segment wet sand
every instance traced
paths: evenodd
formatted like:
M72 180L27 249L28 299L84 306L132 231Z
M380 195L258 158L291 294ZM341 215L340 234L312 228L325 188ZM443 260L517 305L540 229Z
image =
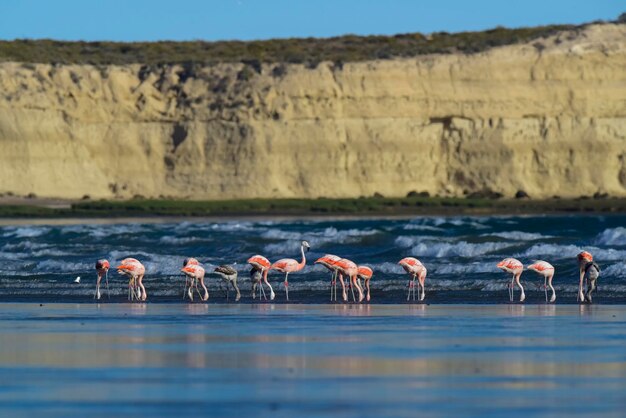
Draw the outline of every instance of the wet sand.
M410 416L590 416L622 416L626 403L626 306L469 305L259 305L101 304L16 304L0 303L0 416L132 416L141 415L164 416L199 413L215 416L326 416L349 417Z

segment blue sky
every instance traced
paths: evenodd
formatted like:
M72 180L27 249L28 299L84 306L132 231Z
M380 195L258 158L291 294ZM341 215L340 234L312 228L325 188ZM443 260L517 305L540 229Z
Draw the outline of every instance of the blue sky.
M153 40L185 40L260 39L294 37L329 37L348 33L359 34L389 34L413 32L480 30L501 25L509 27L530 26L555 23L581 23L599 19L612 20L626 10L626 2L613 0L524 0L518 1L496 0L378 0L181 0L0 0L0 39L31 38L49 38L65 40L103 40L126 41Z

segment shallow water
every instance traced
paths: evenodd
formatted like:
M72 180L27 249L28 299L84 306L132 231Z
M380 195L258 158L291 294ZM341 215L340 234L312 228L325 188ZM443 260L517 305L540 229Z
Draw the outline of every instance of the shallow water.
M327 416L348 417L413 416L445 417L454 416L622 416L626 403L626 306L613 305L436 305L136 304L64 304L0 303L0 416L178 416L201 413L213 416L259 417Z
M427 301L433 303L508 303L507 285L511 279L494 266L500 259L514 255L527 265L537 258L547 260L556 266L555 285L558 303L576 303L577 275L575 256L582 248L591 251L602 268L596 302L626 304L626 215L592 216L557 216L422 217L413 219L349 219L225 221L198 220L152 223L138 222L53 225L18 225L0 226L0 301L54 302L90 302L93 298L94 278L93 265L96 258L108 258L113 264L126 257L136 257L148 267L145 282L150 302L182 302L182 279L179 272L183 258L196 256L211 270L216 264L237 263L245 303L251 301L246 258L258 252L273 261L285 257L299 258L299 244L304 238L312 244L308 262L326 253L336 254L373 267L372 292L373 302L396 303L406 299L407 277L396 262L404 256L417 256L428 268ZM309 264L302 272L290 275L290 298L296 303L321 303L329 299L328 290L329 275L323 267ZM541 279L532 272L525 272L521 278L527 290L527 303L543 303L545 299ZM126 293L124 279L111 274L111 302L124 302ZM223 283L212 274L208 279L212 302L224 300ZM281 274L272 273L270 279L278 292L277 303L284 300ZM82 276L81 284L72 283L76 276Z

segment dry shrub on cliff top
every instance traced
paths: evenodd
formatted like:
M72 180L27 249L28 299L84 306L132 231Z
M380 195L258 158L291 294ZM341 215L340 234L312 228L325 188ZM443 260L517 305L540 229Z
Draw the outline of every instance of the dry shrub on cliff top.
M435 53L477 53L493 47L525 42L547 37L564 30L578 30L584 26L562 25L552 25L529 28L506 29L502 27L480 32L464 32L451 34L444 32L433 33L427 36L417 33L388 36L362 36L348 35L326 39L308 38L278 39L246 42L236 41L205 42L201 41L177 42L137 42L129 43L107 42L69 42L49 40L26 40L0 41L0 61L10 61L32 63L89 64L97 65L141 63L152 65L180 63L212 64L220 62L246 62L254 68L262 63L274 62L305 63L314 68L320 61L347 62L414 56Z

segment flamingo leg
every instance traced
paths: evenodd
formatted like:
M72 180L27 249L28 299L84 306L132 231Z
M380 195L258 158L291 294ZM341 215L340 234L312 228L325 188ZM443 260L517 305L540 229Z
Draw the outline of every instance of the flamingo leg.
M544 288L545 300L546 304L548 302L547 289L548 289L547 284L547 278L548 277L544 276Z
M275 298L275 292L274 292L272 287L267 278L267 271L266 271L263 277L263 280L264 282L268 287L270 291L270 300L274 300ZM265 297L265 294L264 295Z
M356 302L356 298L355 296L353 282L353 277L349 278L349 285L351 292L353 300L353 302Z
M368 278L366 281L365 279L365 284L367 292L366 300L369 302L371 298L370 295L370 281Z
M101 278L100 276L97 277L96 290L94 295L94 299L100 299L100 294L99 290Z
M420 284L421 288L421 294L419 297L419 301L423 301L425 297L425 276L420 275L420 276L418 279L418 283Z
M412 300L415 301L416 299L416 275L414 275L413 278L412 284L413 294L412 292L413 297ZM417 283L418 289L419 292L419 283Z
M364 298L363 294L363 290L359 282L359 281L358 277L354 276L353 279L354 282L356 287L359 294L359 298L358 302L361 303Z
M264 300L267 300L267 297L263 287L263 285L261 282L259 285L260 289L259 294L259 301L261 298L261 293Z
M335 277L335 272L333 272L331 276L330 291L330 299L331 303L333 301L334 293ZM336 291L336 288L335 289Z
M555 302L556 298L556 295L554 287L552 285L553 274L552 276L551 274L548 280L548 284L552 292L551 299L550 297L550 302Z
M408 282L408 288L407 301L411 300L410 299L411 292L412 278L410 278Z
M582 270L580 272L579 286L577 298L577 301L582 303L583 301L584 303L583 286L584 274Z
M340 282L342 287L342 298L344 302L347 302L347 291L346 293L345 283L343 279L343 275L342 273L338 273Z
M235 278L231 283L236 293L236 297L235 300L237 302L240 300L241 296L241 294L239 288L237 284L237 279Z
M513 275L511 282L509 286L509 290L510 302L513 302L514 298L514 287L513 287L515 275Z
M203 297L202 295L201 299L206 302L209 298L209 292L204 282L204 278L203 277L200 281L200 283L205 292Z
M338 272L335 270L333 273L333 284L334 300L336 303L337 299L337 278Z
M107 292L107 296L109 300L110 298L110 294L108 278L108 269L105 273L105 281Z
M520 289L521 293L520 300L520 302L523 302L525 299L525 293L523 287L520 282L521 274L521 273L514 275L515 279L515 281L517 285Z
M286 300L289 301L289 292L288 275L289 274L287 271L285 278L284 284L285 288Z

